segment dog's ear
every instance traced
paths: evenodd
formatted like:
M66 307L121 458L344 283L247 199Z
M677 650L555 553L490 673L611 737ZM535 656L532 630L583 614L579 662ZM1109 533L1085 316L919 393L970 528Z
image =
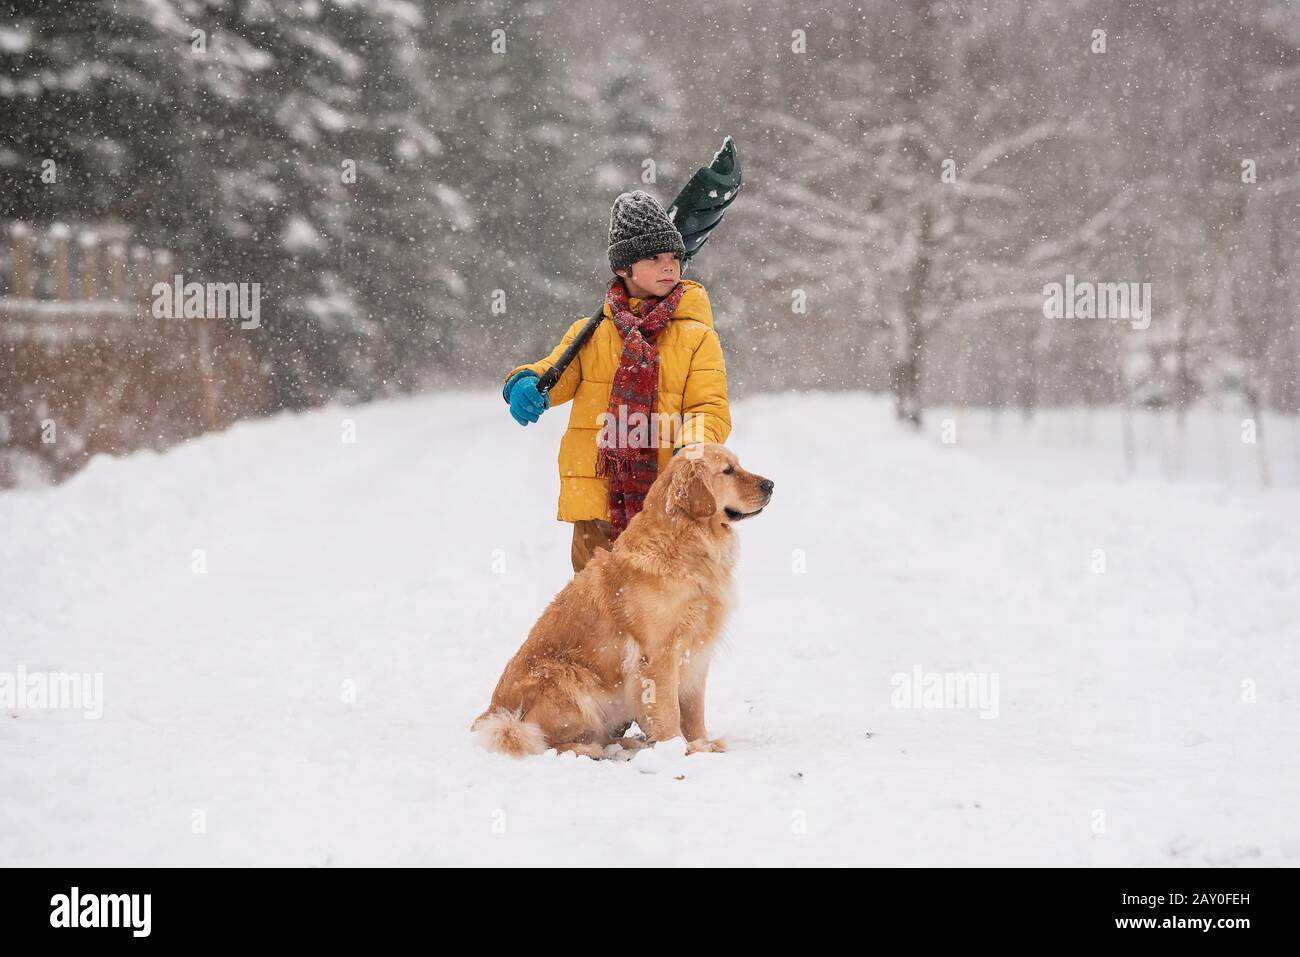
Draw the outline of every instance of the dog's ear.
M709 488L706 478L706 467L701 460L686 460L679 464L673 477L671 487L671 496L675 504L695 519L704 519L713 515L717 510L716 501Z

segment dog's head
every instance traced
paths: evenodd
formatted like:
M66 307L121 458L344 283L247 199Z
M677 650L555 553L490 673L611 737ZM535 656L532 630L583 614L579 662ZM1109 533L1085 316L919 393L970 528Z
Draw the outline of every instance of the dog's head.
M668 503L670 508L677 508L693 519L705 521L716 517L723 526L759 515L770 501L774 486L772 481L742 468L736 456L723 445L711 443L693 443L683 447L674 457L662 477L668 484Z

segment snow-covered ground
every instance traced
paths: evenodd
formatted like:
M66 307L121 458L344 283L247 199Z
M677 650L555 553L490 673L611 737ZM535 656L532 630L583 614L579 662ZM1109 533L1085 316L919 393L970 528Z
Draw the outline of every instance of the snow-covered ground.
M884 399L849 395L761 396L736 403L732 449L778 486L771 508L740 528L739 605L708 685L708 730L730 742L729 754L645 753L628 762L547 756L519 762L476 749L468 730L507 660L569 572L569 526L555 522L555 455L567 408L520 430L491 389L249 422L162 454L100 460L59 488L0 494L0 671L103 673L103 715L11 708L0 712L0 862L6 865L694 864L1300 865L1300 493L1284 471L1271 493L1214 482L1115 481L1113 463L1081 470L1081 442L1021 442L1004 456L973 427L952 446L940 443L936 416L921 437L897 429ZM915 673L973 673L990 697L974 708L897 707Z

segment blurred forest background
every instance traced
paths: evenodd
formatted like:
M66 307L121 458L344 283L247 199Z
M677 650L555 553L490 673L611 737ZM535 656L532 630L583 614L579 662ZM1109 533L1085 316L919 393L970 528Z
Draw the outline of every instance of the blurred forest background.
M891 392L900 416L916 424L933 404L1032 410L1055 405L1123 405L1181 413L1202 401L1247 411L1299 412L1300 8L1291 0L1147 2L1113 0L833 2L657 0L653 3L356 0L53 0L0 5L0 241L1 443L21 447L79 396L76 455L94 448L86 418L115 419L101 449L154 443L247 415L497 381L514 364L543 356L571 321L595 308L609 272L604 255L609 206L620 191L645 187L665 203L731 134L746 174L743 192L688 274L708 286L735 395L782 388ZM131 261L155 276L262 284L260 329L227 323L170 352L171 386L122 379L124 365L163 363L154 326L133 313L49 308L48 299L119 300ZM1066 277L1099 282L1151 282L1154 311L1149 330L1118 321L1044 319L1042 286ZM150 419L191 367L202 367L209 395L172 407L166 429ZM96 322L128 327L113 346L77 346L59 324L94 338ZM69 383L68 368L100 370Z

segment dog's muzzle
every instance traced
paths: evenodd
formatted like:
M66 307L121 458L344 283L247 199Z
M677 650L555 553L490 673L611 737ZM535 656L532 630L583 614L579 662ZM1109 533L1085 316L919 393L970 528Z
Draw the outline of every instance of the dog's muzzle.
M744 512L728 507L724 508L724 512L731 521L740 521L760 514L770 502L775 484L771 480L763 479L758 486L765 496L763 504L758 509L748 512Z

